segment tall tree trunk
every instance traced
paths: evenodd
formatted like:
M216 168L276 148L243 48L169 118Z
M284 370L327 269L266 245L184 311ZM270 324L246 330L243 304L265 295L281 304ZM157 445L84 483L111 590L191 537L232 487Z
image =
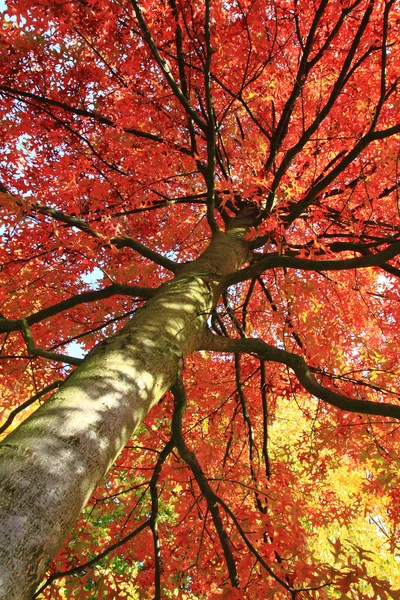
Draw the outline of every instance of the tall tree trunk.
M247 258L246 245L243 240L246 229L246 218L233 220L225 233L217 232L206 251L197 260L183 266L181 272L172 280L160 287L157 293L131 320L122 330L97 346L50 400L46 402L28 419L5 439L0 448L0 599L5 600L24 600L30 598L67 534L96 487L140 422L168 390L177 377L183 358L199 347L209 313L215 305L223 288L223 276L237 269Z

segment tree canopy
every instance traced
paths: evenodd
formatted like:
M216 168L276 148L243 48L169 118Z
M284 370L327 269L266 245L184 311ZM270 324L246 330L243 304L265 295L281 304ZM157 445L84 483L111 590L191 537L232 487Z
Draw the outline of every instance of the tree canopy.
M154 354L164 326L177 338L180 330L144 306L176 281L184 282L174 310L185 311L185 287L191 276L203 279L204 290L189 293L214 297L199 316L203 329L183 352L169 390L145 418L98 486L33 597L38 598L106 598L257 599L400 598L400 484L399 477L400 439L400 3L392 0L43 0L11 0L3 10L0 43L0 196L2 209L0 317L1 347L1 435L7 436L87 363L81 359L114 339L123 326L147 310L154 313ZM214 247L224 231L235 260Z

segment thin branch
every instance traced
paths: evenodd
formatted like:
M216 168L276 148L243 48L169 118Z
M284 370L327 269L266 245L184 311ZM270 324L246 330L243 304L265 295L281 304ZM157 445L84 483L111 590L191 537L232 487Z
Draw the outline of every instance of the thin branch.
M128 172L123 170L117 165L106 160L95 147L94 143L84 136L80 131L73 128L70 123L58 117L53 113L49 110L45 108L40 108L40 110L46 114L55 121L55 122L63 127L82 142L87 145L93 155L97 158L107 167L111 170L116 172L124 176L129 176Z
M181 457L191 469L196 480L206 500L208 508L212 516L215 528L219 538L224 554L230 580L233 587L239 588L239 581L236 566L228 536L224 528L217 504L218 500L217 497L211 489L202 469L195 454L187 447L182 434L182 420L186 404L186 393L182 382L179 379L171 388L175 401L174 414L172 420L172 432L174 441Z
M183 107L187 114L202 131L206 132L207 128L207 123L202 120L194 109L192 108L180 87L173 77L168 61L164 60L160 54L155 42L152 37L143 16L141 8L137 0L130 0L141 30L148 46L156 62L160 68L162 73L170 87L173 93Z
M268 425L269 415L266 390L267 390L266 378L265 363L263 360L260 360L260 378L261 376L260 386L263 414L263 443L262 450L265 463L266 476L269 480L271 476L270 459L269 461L268 442L269 437L268 430Z
M42 104L59 108L75 115L91 118L100 123L106 125L113 127L116 127L115 123L110 119L99 114L99 113L86 110L71 106L63 102L58 101L42 96L7 86L0 85L0 92L2 91L19 97L23 99L29 99ZM123 132L130 134L146 139L158 142L162 142L163 140L159 135L142 131L134 128L124 128Z
M4 424L0 428L0 434L2 434L5 430L9 428L16 416L22 411L29 407L43 396L54 389L58 388L63 382L62 380L58 380L47 386L30 398L23 402L18 406L10 412Z
M383 106L386 98L386 79L387 57L387 41L389 26L389 13L392 6L393 6L394 0L390 0L385 3L385 7L383 19L382 51L381 54L381 73L380 96L371 125L371 130L374 129L377 123Z
M188 84L185 67L186 66L183 45L183 39L182 30L179 19L179 15L176 0L168 0L175 20L175 44L177 56L177 60L179 75L181 89L188 102L190 102L190 96ZM187 127L188 127L191 145L191 150L193 154L197 154L197 150L196 135L191 116L189 114L187 121Z
M246 332L246 328L247 324L246 320L247 318L247 312L248 306L252 297L253 292L256 281L256 278L253 278L250 283L248 291L244 302L242 308L242 326L243 332Z
M236 316L229 303L228 295L225 291L222 296L227 313L231 320L234 326L238 332L240 336L245 338L246 334L242 326L242 325Z
M295 207L290 211L285 220L287 223L291 223L303 213L314 201L317 196L341 174L359 155L366 148L374 141L383 140L396 134L400 133L400 123L386 129L374 131L370 131L364 135L339 163L336 167L335 167L323 178L315 185L310 190L303 199L296 203Z
M116 238L111 238L109 242L119 249L124 247L128 247L134 250L146 258L168 270L176 274L179 268L179 264L168 258L149 248L140 242L129 236L123 236Z
M155 251L150 249L140 242L129 236L124 236L108 239L100 233L95 230L85 221L81 219L49 207L36 203L30 202L29 206L30 210L43 214L72 227L79 229L95 239L103 240L105 245L113 245L118 248L129 247L155 263L174 273L179 269L178 263L167 258ZM15 198L17 205L22 205L23 201L18 197L11 194L5 186L0 181L0 193L7 194Z
M261 277L258 277L257 280L267 299L271 307L272 311L276 313L278 312L278 308L272 297L271 293ZM303 349L304 345L294 327L289 313L286 318L286 324L290 329L290 334L300 348Z
M288 591L293 589L282 579L277 575L274 572L264 560L257 550L250 542L233 511L221 500L221 498L217 497L216 500L222 507L232 520L236 527L240 535L251 553L255 556L257 560L269 574L272 578L282 585Z
M124 80L102 55L95 47L92 42L91 43L79 29L75 25L74 27L73 27L75 31L84 41L91 49L94 53L107 68L112 74L125 88L129 87L127 83Z
M372 0L369 4L358 29L330 95L326 103L313 122L304 132L299 140L293 147L288 150L279 167L272 184L267 203L267 211L272 208L274 201L275 193L282 178L287 169L288 165L292 162L297 153L303 148L312 135L318 128L323 120L328 116L346 81L346 77L364 32L368 24L372 12L374 1ZM307 75L313 63L309 62L304 68Z
M35 346L30 329L26 320L22 319L22 330L25 341L27 346L28 354L35 357L42 357L52 361L61 362L75 366L79 366L83 361L83 359L74 358L67 355L56 353L49 351L40 349Z
M33 600L41 595L45 588L49 586L55 580L68 576L79 574L93 567L106 556L135 537L147 527L151 525L151 520L149 519L140 525L132 532L107 548L91 560L76 567L63 572L57 572L51 575L47 580L36 592L32 597Z
M205 28L206 58L204 68L204 74L205 96L207 115L207 129L206 133L207 139L207 167L204 173L205 180L207 185L207 220L212 233L217 233L219 228L215 219L215 174L216 152L216 126L211 93L210 74L212 54L210 24L210 0L205 0Z
M125 236L117 237L106 240L102 234L96 231L85 221L76 217L63 213L52 208L41 205L37 205L33 207L39 212L66 224L77 228L91 236L97 239L104 240L105 245L111 244L118 248L129 247L136 251L144 257L169 270L175 273L178 267L177 263L163 256L157 252L149 248L140 242L129 236Z
M354 250L359 252L364 256L374 256L370 249L379 246L385 243L385 239L381 240L378 240L369 244L358 242L336 242L332 243L329 247L331 251L335 252L339 252L345 250ZM383 270L395 276L400 278L400 269L388 264L384 264L380 265Z
M50 318L63 311L68 310L80 304L94 302L117 295L125 295L131 297L139 297L148 299L154 296L156 290L151 288L145 288L114 283L102 289L94 291L89 291L74 295L49 307L45 308L22 319L8 319L0 318L0 333L23 330L23 321L26 321L29 326Z
M247 426L248 432L249 458L249 465L251 477L253 482L257 481L256 474L254 468L254 455L256 451L252 422L248 413L246 400L241 379L240 354L234 354L235 364L235 373L236 387L242 411L243 420ZM259 495L255 492L255 498L256 506L262 513L266 514L266 507L262 505Z
M98 326L71 337L64 339L56 344L50 347L50 350L54 350L59 347L64 346L68 344L73 341L75 341L92 334L97 332L111 324L115 323L120 320L125 319L133 315L138 309L138 306L132 310L126 312L116 317L103 322Z
M282 142L286 135L292 113L297 100L305 83L311 67L308 61L314 42L316 32L318 25L324 14L328 0L322 0L314 16L305 45L300 63L295 79L294 85L290 95L284 107L278 124L271 138L269 156L264 167L267 172L273 164L276 155Z
M207 195L205 192L176 198L172 198L170 199L156 190L150 190L165 199L142 207L118 212L111 214L112 218L123 216L128 216L131 214L136 214L152 210L156 210L162 208L172 206L175 204L182 204L186 203L191 204L205 204Z

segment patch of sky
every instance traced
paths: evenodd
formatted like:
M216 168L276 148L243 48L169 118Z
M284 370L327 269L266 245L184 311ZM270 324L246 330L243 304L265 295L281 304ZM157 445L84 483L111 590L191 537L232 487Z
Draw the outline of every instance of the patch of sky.
M81 344L75 341L71 341L66 347L66 349L65 353L69 356L75 358L84 358L85 354Z
M22 28L26 24L26 20L24 17L20 17L19 23L17 15L11 15L11 16L7 13L8 7L8 5L3 1L5 0L0 0L0 13L4 13L4 20L7 22L11 22L17 25L17 27Z
M170 259L170 260L177 261L178 257L178 252L174 251L175 250L171 250L166 253L166 257Z
M382 293L387 289L389 289L393 287L393 285L389 277L382 273L380 273L377 277L376 281L378 293Z
M93 269L81 275L81 279L84 283L88 285L93 289L99 289L98 283L103 279L103 272L98 267L94 267ZM66 346L65 353L69 356L76 358L84 358L86 353L80 343L76 341L72 341Z
M95 289L99 288L98 287L97 283L103 279L103 272L98 267L94 267L93 269L81 275L81 278L84 283L88 285L94 289Z

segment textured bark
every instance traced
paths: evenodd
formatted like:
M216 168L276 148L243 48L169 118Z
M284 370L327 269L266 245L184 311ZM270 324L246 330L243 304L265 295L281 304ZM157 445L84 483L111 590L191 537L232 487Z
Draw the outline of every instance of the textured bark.
M140 422L173 384L181 367L183 358L200 347L207 319L223 288L223 276L237 269L246 259L247 250L243 238L246 227L245 221L234 220L226 233L217 232L207 250L195 261L184 266L178 276L162 286L157 293L132 319L121 331L96 347L50 400L5 439L0 448L0 599L23 600L30 598L68 532L97 485Z

